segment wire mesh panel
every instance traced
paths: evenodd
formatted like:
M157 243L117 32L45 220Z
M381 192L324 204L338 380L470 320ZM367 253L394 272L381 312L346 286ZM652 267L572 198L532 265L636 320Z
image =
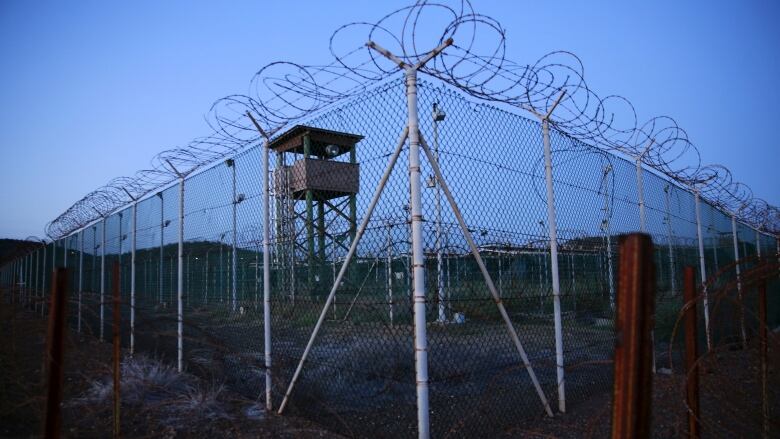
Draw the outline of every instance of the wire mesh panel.
M777 239L734 221L717 206L697 197L687 187L564 133L554 123L550 134L553 207L557 226L551 231L542 124L503 107L478 101L435 79L419 82L420 132L426 149L421 161L422 271L424 278L432 436L489 437L512 432L518 423L564 406L576 407L595 392L610 389L618 271L617 236L642 229L654 239L657 280L654 350L660 367L679 365L681 347L666 357L682 307L682 267L694 266L705 279L707 305L698 308L702 327L706 318L713 346L749 344L759 331L757 295L746 274L759 265L757 258L777 253ZM280 404L311 339L311 348L289 400L289 410L351 437L412 437L417 429L413 258L411 228L409 140L402 137L408 116L403 78L395 77L309 116L270 139L270 295L273 403ZM181 354L185 369L254 399L266 391L263 331L263 147L255 145L169 184L40 249L2 272L3 283L22 281L45 309L53 267L66 264L71 270L71 310L80 309L82 319L69 321L85 334L111 341L113 266L118 264L123 346L129 346L132 331L135 351L176 363ZM397 144L401 151L370 219L366 215ZM769 294L769 325L779 322L777 294ZM440 164L442 179L435 175L432 157ZM312 339L319 318L323 322L316 339ZM352 246L355 257L344 267ZM358 245L358 228L366 223ZM331 290L335 299L326 309Z

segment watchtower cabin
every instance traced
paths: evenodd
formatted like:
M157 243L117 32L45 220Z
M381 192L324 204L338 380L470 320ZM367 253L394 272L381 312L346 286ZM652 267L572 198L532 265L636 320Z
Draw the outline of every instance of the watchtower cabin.
M276 232L276 246L275 265L282 271L276 279L283 291L287 291L294 300L297 288L316 295L323 293L331 286L331 274L334 270L327 269L342 255L346 254L356 232L356 196L359 191L359 165L356 160L356 145L364 136L301 125L297 125L269 143L269 148L276 154L276 165L273 177L273 192L275 200Z

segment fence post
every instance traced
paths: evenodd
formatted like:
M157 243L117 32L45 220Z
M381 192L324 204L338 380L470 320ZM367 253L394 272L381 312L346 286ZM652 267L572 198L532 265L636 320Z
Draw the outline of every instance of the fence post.
M697 228L698 248L700 267L700 277L702 285L705 329L705 336L708 352L711 348L711 336L709 324L708 292L706 282L706 276L705 257L701 224L700 205L700 197L698 189L694 189L695 212Z
M231 307L234 314L237 310L237 256L236 252L237 248L236 244L237 236L237 206L236 181L236 170L235 161L232 159L227 159L225 162L228 167L231 168L232 194L231 202L232 206L232 220L231 255Z
M269 155L268 139L267 136L263 143L263 256L263 282L264 324L264 348L265 370L266 403L266 407L269 412L272 408L272 378L271 371L272 361L271 328L270 291L270 220Z
M83 267L84 245L84 229L82 229L80 233L80 242L79 265L79 269L78 276L79 280L78 287L78 299L77 322L77 332L81 334L82 316L82 304L83 282Z
M274 133L268 133L263 130L251 114L247 111L247 115L264 139L262 147L263 189L263 265L264 339L265 381L266 403L266 409L270 411L272 408L272 383L271 368L272 364L271 325L270 294L270 227L271 222L270 215L270 193L269 180L270 176L269 159L269 137Z
M761 375L762 397L763 438L769 437L769 427L770 413L769 398L767 386L768 378L768 335L766 279L762 279L758 284L759 306L759 327L760 349Z
M164 265L164 230L165 226L164 213L164 205L163 192L161 191L156 194L160 199L160 234L159 257L159 273L158 277L159 299L159 303L162 304L163 302L163 293Z
M409 173L411 206L412 264L414 337L418 424L418 435L421 439L430 437L429 404L428 349L426 315L425 265L423 243L420 156L417 98L417 69L410 69L405 72L408 117L409 139Z
M636 158L635 165L636 163L636 175L637 181L638 199L640 230L643 234L647 232L646 227L645 204L644 201L643 178L643 172L641 164L642 154Z
M184 251L183 247L184 233L184 176L180 174L179 183L179 220L178 243L177 285L177 369L179 372L183 371L183 293L184 295L183 274Z
M30 303L34 312L36 309L36 300L38 296L38 290L39 282L38 284L40 265L40 248L35 249L35 264L34 273L33 288L30 299Z
M736 223L736 218L734 214L731 215L732 234L733 246L735 261L735 266L737 281L738 308L741 334L742 344L744 349L747 349L747 340L744 319L742 284L740 265L740 258L738 246L737 228Z
M120 269L120 263L115 260L112 270L113 319L113 343L112 341L113 354L113 438L119 438L120 434L120 380L121 376L120 363L121 352L120 347L121 339L120 335L121 325L121 318ZM121 233L119 236L121 243Z
M101 256L100 279L100 306L99 310L100 318L99 341L104 341L104 314L105 282L105 264L106 242L106 219L103 215L102 222L102 235L100 249L101 247Z
M698 421L700 415L699 394L699 377L697 340L698 342L697 325L696 289L694 267L686 266L684 270L684 317L685 339L685 354L684 369L686 376L686 393L688 428L688 438L700 438L700 425Z
M26 251L26 254L22 257L23 265L22 277L23 281L24 287L21 292L20 297L20 304L25 308L27 304L27 300L29 293L29 284L30 266L31 260L29 251Z
M548 229L550 248L551 271L553 295L554 329L556 357L556 373L559 411L565 414L565 384L562 327L558 257L557 229L553 185L551 151L549 131L549 118L565 96L565 90L562 90L545 115L530 107L526 109L534 114L540 121L542 129L546 190Z
M134 353L134 338L136 302L136 257L137 235L137 206L138 202L134 200L132 215L132 230L131 253L130 304L130 356L132 357Z
M671 208L670 197L671 187L668 183L664 188L665 196L665 204L667 228L668 250L669 258L670 282L672 293L675 294L676 290L675 268L675 264L673 246L674 235L673 234L673 228L671 222Z
M44 438L59 438L61 431L61 406L64 371L64 359L67 295L67 268L55 268L52 275L51 310L49 317L48 334L48 349L46 361L48 373L48 382Z
M36 303L36 312L37 310L37 306L40 305L41 312L42 316L44 307L43 303L45 295L46 285L46 274L48 270L46 268L46 250L47 246L45 242L46 241L42 241L43 245L43 251L41 269L41 283L39 293L38 303Z
M655 271L653 257L653 246L650 236L645 234L631 234L620 237L620 262L617 304L614 372L613 412L612 421L612 438L645 438L650 437L652 389L652 353L651 332L654 324L655 282Z

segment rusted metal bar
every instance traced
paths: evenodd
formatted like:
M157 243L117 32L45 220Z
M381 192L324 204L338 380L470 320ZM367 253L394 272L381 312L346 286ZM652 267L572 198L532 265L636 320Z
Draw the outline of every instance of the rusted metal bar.
M614 370L614 382L612 428L612 438L645 438L650 437L652 389L652 346L651 333L654 324L655 276L652 241L649 235L637 233L621 236L620 241L619 259L620 263L617 304Z
M48 379L45 423L44 428L44 438L59 438L61 433L61 403L63 392L64 362L64 347L66 323L67 288L67 268L56 268L53 272L48 332L48 345L46 363L48 374Z
M120 266L118 262L114 262L112 270L113 315L113 382L114 396L113 417L113 438L120 438L120 379L121 375L120 364L121 351L120 348L121 341L120 336L121 314L120 277Z
M686 401L688 409L687 415L688 419L688 438L700 438L700 425L698 421L700 413L699 398L699 371L697 359L698 353L697 341L698 337L697 330L696 285L694 267L686 266L684 270L684 310L685 348L684 369L686 373Z
M768 372L768 359L767 306L766 279L762 279L758 284L759 306L759 327L760 349L761 373L762 399L763 437L769 437L769 420L770 420L768 392L767 386Z

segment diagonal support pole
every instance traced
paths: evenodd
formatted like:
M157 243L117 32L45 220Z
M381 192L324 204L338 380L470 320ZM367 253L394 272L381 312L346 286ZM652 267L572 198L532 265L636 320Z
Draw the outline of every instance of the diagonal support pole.
M366 229L375 208L406 141L409 131L407 126L403 131L370 203L363 219L357 231L356 236L352 243L331 289L312 333L297 366L278 411L278 414L282 414L301 372L303 365L307 358L315 340L324 321L328 310L333 301L336 292L346 272L348 266Z
M531 380L548 416L553 416L549 403L541 387L531 364L515 329L482 258L457 204L444 178L441 173L437 160L420 133L420 141L424 152L447 199L457 219L458 223L484 278L493 299L497 306L502 318L506 324L511 338L516 347Z

